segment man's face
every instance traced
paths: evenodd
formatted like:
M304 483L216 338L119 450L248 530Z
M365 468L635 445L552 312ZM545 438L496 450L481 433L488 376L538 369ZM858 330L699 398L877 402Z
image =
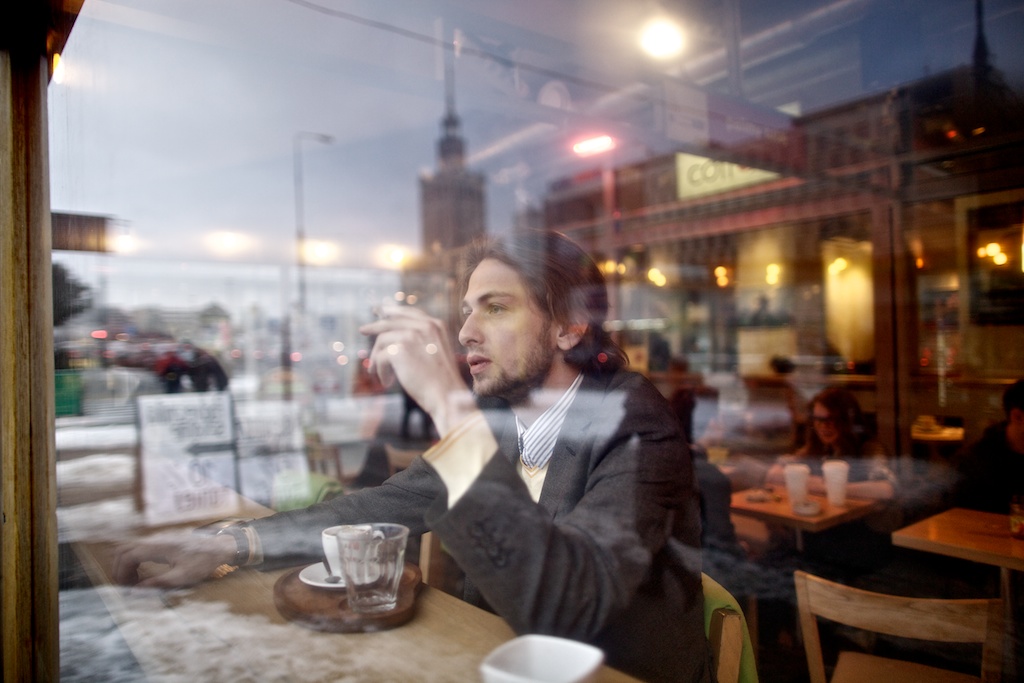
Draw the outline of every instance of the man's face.
M463 302L464 323L458 339L465 346L475 394L482 397L501 397L514 405L523 401L532 389L543 386L558 350L557 327L533 302L518 273L506 264L493 259L484 259L472 273Z

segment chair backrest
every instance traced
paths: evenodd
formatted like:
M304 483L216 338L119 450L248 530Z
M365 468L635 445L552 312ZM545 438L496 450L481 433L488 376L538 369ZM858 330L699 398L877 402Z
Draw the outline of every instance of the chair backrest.
M422 450L399 449L386 442L384 448L386 455L389 471L389 475L393 475L399 471L406 469L411 465L415 458L422 454Z
M464 592L464 574L455 561L445 549L439 538L432 532L427 532L422 535L420 545L419 566L421 571L423 583L431 587L461 598Z
M809 670L811 683L827 683L817 623L817 616L855 628L896 636L942 642L982 643L982 681L1000 681L1002 658L1002 644L1003 604L1001 600L975 599L929 599L888 595L842 585L798 570L794 574L800 623Z
M758 679L752 644L743 613L734 597L722 586L706 574L702 574L702 584L704 596L704 621L705 631L712 649L714 675L716 683L757 683Z

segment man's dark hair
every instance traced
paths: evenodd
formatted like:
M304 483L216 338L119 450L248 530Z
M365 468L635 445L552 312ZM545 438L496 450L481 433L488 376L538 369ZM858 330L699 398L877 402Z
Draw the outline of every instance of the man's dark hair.
M1015 408L1024 411L1024 379L1017 381L1005 390L1003 397L1003 406L1007 419L1009 417L1011 410Z
M595 372L619 369L628 363L625 352L615 344L604 327L609 307L608 295L604 277L594 261L574 242L560 233L531 230L505 236L484 238L473 243L465 254L462 285L464 292L472 271L485 259L494 259L507 265L519 274L536 306L558 324L586 323L587 328L579 343L564 355L566 362L586 372Z

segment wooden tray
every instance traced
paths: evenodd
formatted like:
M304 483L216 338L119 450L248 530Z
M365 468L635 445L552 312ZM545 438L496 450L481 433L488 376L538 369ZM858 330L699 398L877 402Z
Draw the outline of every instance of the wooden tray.
M349 609L345 590L320 588L308 585L300 580L299 574L303 568L298 568L288 572L278 579L274 587L274 602L278 610L286 619L315 630L340 633L382 631L404 624L411 619L415 611L415 600L421 586L421 572L418 566L407 562L400 583L397 605L393 610L374 614L359 614Z

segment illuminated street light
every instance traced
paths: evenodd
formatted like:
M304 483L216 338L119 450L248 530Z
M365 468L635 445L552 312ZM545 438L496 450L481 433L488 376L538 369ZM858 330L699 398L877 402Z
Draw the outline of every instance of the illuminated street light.
M664 60L675 57L682 53L685 41L683 32L677 23L665 18L658 18L648 23L641 31L640 44L644 52L655 59Z
M127 254L135 252L138 248L137 242L133 236L128 234L121 234L116 236L113 242L113 251L120 254Z
M616 140L607 134L585 139L574 143L572 148L574 153L581 157L585 157L609 151L616 147Z
M221 256L233 256L249 250L253 243L250 237L242 233L230 231L215 231L205 236L203 241L210 250Z
M316 240L306 240L302 246L302 263L322 266L326 265L336 260L340 252L339 246L331 242Z

